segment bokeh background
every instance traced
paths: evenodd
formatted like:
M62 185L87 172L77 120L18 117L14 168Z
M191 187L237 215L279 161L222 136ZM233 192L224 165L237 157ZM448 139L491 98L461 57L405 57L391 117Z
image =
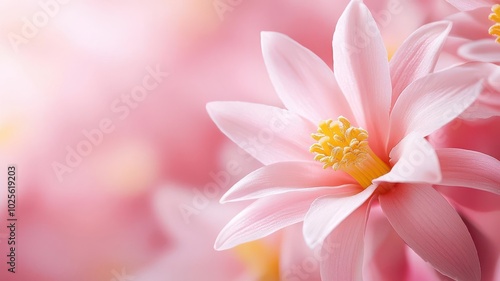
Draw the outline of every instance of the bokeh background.
M319 55L328 65L332 65L331 41L336 22L348 1L316 0L143 0L63 0L1 0L0 8L0 280L45 281L113 281L277 280L280 258L279 240L286 239L279 233L265 240L223 252L213 251L213 243L219 230L244 204L219 205L218 200L230 185L260 165L221 134L206 114L205 103L217 100L237 100L280 105L267 76L260 50L260 31L276 31L285 33ZM366 0L379 23L390 56L408 34L424 23L441 18L456 11L444 1ZM16 206L16 274L7 272L7 168L10 164L17 167ZM390 5L398 5L400 12L386 17Z

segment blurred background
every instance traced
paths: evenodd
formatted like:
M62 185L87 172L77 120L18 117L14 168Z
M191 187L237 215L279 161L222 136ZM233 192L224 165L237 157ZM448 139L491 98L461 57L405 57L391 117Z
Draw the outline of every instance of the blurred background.
M206 113L205 103L217 100L236 100L281 105L273 90L261 57L260 31L277 31L288 35L320 56L328 65L332 65L331 41L336 22L348 1L252 0L105 0L51 0L23 1L1 0L0 8L0 280L87 281L279 280L280 240L287 239L282 233L223 252L213 251L213 243L218 232L245 204L220 205L218 201L227 188L260 165L220 133ZM381 27L389 57L408 34L424 23L441 18L456 11L444 1L365 0ZM7 195L7 166L16 166L16 247L15 274L8 272L9 237ZM400 12L390 14L391 6Z

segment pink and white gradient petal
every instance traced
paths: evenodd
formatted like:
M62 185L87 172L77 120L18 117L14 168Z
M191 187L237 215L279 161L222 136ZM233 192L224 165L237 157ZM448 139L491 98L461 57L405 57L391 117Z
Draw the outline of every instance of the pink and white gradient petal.
M497 2L494 0L445 0L448 2L452 5L458 9L462 11L466 11L475 9L487 6L491 6L495 4Z
M462 57L471 61L488 62L496 63L500 63L500 44L496 43L491 37L487 39L477 40L466 43L461 46L458 50L458 54Z
M358 208L329 234L322 246L321 257L322 255L321 265L320 269L322 280L344 280L361 281L362 277L364 238L365 225L368 217L368 213L370 202L366 202Z
M297 115L286 110L271 106L266 105L242 102L212 102L207 104L207 111L212 119L223 133L247 152L265 165L283 161L311 161L311 155L308 148L311 144L311 139L309 135L302 132L313 132L317 129L311 123Z
M389 66L390 66L392 85L392 106L394 104L403 90L412 82L432 72L436 65L442 47L451 29L451 23L446 21L441 21L428 24L421 27L409 36L398 49L390 61Z
M353 115L344 95L338 86L332 71L325 63L324 61L312 52L287 36L276 32L262 32L261 37L263 57L269 76L278 95L286 108L308 119L315 124L322 120L330 119L342 115L349 119L353 119Z
M225 193L221 199L221 203L236 201L255 199L288 192L302 188L328 186L332 188L336 186L348 184L358 184L353 178L344 172L334 173L329 170L321 169L321 164L314 162L279 162L262 167L249 174L234 185Z
M372 281L399 280L405 280L410 265L406 258L406 246L404 242L394 230L383 213L379 205L374 205L370 210L369 218L367 222L364 241L365 242L364 253L364 266L363 271L364 279Z
M314 200L319 197L336 194L349 195L354 195L357 191L357 187L347 186L343 188L333 189L330 187L310 188L263 198L256 201L246 208L232 219L221 231L215 242L215 250L224 250L246 242L252 241L266 236L287 226L294 224L303 220L307 211Z
M303 232L306 243L312 248L320 245L323 241L331 232L357 209L371 197L378 186L377 184L373 184L360 192L361 187L358 185L358 193L352 196L344 197L326 196L315 200L312 204L304 219L304 223Z
M387 52L375 21L366 6L360 0L353 0L349 4L337 23L333 38L334 72L340 87L346 96L356 117L357 125L370 132L370 144L375 153L380 153L384 142L388 124L392 90L390 78L389 64L387 58Z
M500 174L497 172L500 171L500 161L493 157L479 152L469 150L454 148L442 148L436 150L440 162L442 166L441 170L443 178L439 185L467 187L485 191L500 195Z
M397 184L392 190L379 196L379 202L390 223L401 237L417 254L430 263L441 273L457 280L480 281L481 272L478 255L471 237L463 221L453 208L432 186L423 184Z
M411 132L415 132L421 136L426 136L443 126L458 116L477 99L483 88L482 73L470 65L466 64L431 74L417 80L408 86L401 94L399 98L396 102L390 116L390 134L388 142L388 147L392 147L400 141L403 137Z
M488 28L494 23L488 19L488 16L491 12L490 6L477 9L473 10L464 12L459 12L446 17L446 20L452 21L452 29L450 33L450 37L457 37L464 38L468 40L478 40L486 38L493 39L488 33Z
M421 137L414 133L410 133L399 143L392 149L390 154L391 162L394 164L388 173L374 180L375 183L385 182L400 183L439 183L441 180L440 164L434 148L425 138Z
M293 280L316 281L321 281L320 272L321 248L310 249L304 240L302 233L302 223L298 223L285 229L283 232L280 257L280 272L281 280Z

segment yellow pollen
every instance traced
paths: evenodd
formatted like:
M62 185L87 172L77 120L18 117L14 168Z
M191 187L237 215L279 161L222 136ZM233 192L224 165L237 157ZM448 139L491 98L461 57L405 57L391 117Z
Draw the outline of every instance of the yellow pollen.
M497 37L495 41L500 44L500 4L494 4L491 9L492 13L491 13L488 18L492 21L496 23L489 28L489 34Z
M341 170L349 174L358 181L363 188L370 186L373 179L377 178L389 172L390 168L381 160L375 154L368 145L368 134L366 130L351 126L350 122L344 117L340 116L336 121L331 120L321 121L318 127L317 133L311 135L313 139L317 141L310 148L310 152L315 153L314 159L324 164L323 169L331 167L335 170Z

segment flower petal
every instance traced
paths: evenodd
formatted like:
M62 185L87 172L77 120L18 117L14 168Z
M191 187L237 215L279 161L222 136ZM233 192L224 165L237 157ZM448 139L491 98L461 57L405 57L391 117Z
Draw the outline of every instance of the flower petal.
M481 94L475 102L460 115L460 119L471 120L482 119L486 119L491 117L500 116L500 92L489 85L486 85Z
M500 63L500 45L495 42L494 38L487 38L489 39L478 40L472 41L461 46L458 50L458 54L462 57L468 60L474 61L485 62Z
M470 63L431 74L417 80L408 86L401 94L395 104L390 117L390 135L389 142L387 147L390 148L400 141L403 137L411 132L415 132L421 136L426 136L438 129L455 118L474 102L481 92L483 88L483 72L477 70L481 63Z
M370 143L376 154L380 153L379 144L384 143L387 131L392 90L387 52L376 23L367 7L360 0L352 0L348 5L337 24L333 39L334 72L340 87L345 94L356 118L358 125L370 132Z
M449 3L458 9L462 11L465 11L480 8L486 6L492 6L495 2L491 0L447 0Z
M283 233L280 254L280 258L279 262L280 266L280 272L281 280L286 280L290 281L295 280L321 281L320 272L320 264L321 258L319 254L321 249L310 249L305 242L301 231L302 227L302 223L298 223L283 230Z
M450 204L430 185L404 184L398 184L390 191L379 196L379 201L383 210L391 224L404 241L419 255L425 260L431 263L439 272L456 280L479 281L481 272L478 255L471 237L464 223Z
M406 251L407 247L405 243L395 231L378 205L371 208L369 218L366 225L365 237L364 241L365 245L364 250L364 265L363 272L366 280L405 280L409 270L408 262L406 256Z
M314 201L311 206L305 217L303 230L306 243L312 248L313 248L322 243L325 238L346 218L371 197L378 185L372 184L364 190L352 196L338 198L333 196L325 196Z
M234 142L265 165L282 161L292 161L296 160L307 161L313 161L309 149L310 146L313 142L309 134L315 132L316 128L312 124L298 116L286 110L270 106L258 104L241 102L212 102L207 104L207 110L212 119L223 133L225 134Z
M299 44L285 35L273 32L262 32L261 37L263 57L271 80L278 95L282 101L286 108L310 120L315 124L322 120L331 119L341 115L351 119L352 114L348 103L343 94L338 86L332 71L321 59L312 52Z
M443 177L439 185L457 186L466 187L491 192L500 195L500 174L497 172L500 171L500 161L488 155L478 152L469 150L454 148L443 148L436 150L441 166L442 175Z
M412 183L437 183L441 182L440 164L435 151L431 144L424 138L419 136L414 133L409 133L399 144L394 147L390 153L391 162L395 163L390 172L374 180L373 182Z
M261 198L267 196L274 195L295 190L299 188L318 187L327 186L334 188L337 186L348 184L356 184L356 182L352 177L345 173L339 172L332 173L332 170L328 170L322 169L321 164L316 162L278 162L258 169L243 178L227 191L221 199L221 203Z
M324 187L320 188L310 188L263 198L256 201L246 208L231 220L222 230L216 240L215 245L215 249L222 250L236 246L240 244L264 237L282 228L293 224L302 221L312 202L319 197L334 194L336 190L329 187Z
M358 208L333 230L324 241L321 251L321 260L320 269L322 280L345 280L362 281L363 254L364 232L370 204L367 202Z
M494 23L488 19L488 16L491 12L491 5L489 6L467 11L465 12L459 12L446 17L446 20L452 21L453 25L450 36L454 37L458 37L465 38L469 40L478 40L486 38L489 36L488 32L488 28ZM490 37L491 41L495 41L493 37Z
M416 31L410 35L396 52L390 62L390 66L392 85L392 106L403 90L412 82L432 72L433 71L443 45L451 28L451 23L446 21L441 21L428 24L421 27Z

